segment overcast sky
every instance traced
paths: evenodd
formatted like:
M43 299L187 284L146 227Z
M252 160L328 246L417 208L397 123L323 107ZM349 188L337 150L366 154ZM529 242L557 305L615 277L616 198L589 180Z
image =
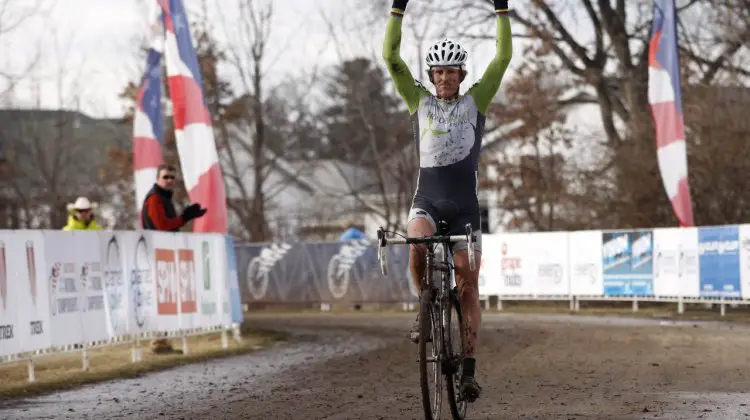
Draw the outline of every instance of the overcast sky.
M147 36L149 17L156 15L155 0L40 0L45 11L44 15L28 20L11 34L0 37L0 69L21 72L38 51L42 51L41 62L28 80L15 90L13 100L16 105L27 106L37 105L37 97L42 107L59 108L62 95L63 107L71 108L74 96L81 96L81 109L94 116L116 116L122 113L123 105L116 96L128 80L139 79L144 63L137 56L138 41ZM273 59L266 63L271 81L278 81L315 66L336 64L342 56L349 58L363 53L379 60L384 28L370 34L356 29L366 17L363 11L353 9L354 0L284 0L275 4L269 56ZM225 28L232 34L238 2L234 0L184 0L191 22L198 19L205 1L216 37L226 43ZM473 82L490 59L493 45L467 46L470 52L469 84ZM404 38L403 54L416 71L416 49L409 33ZM336 24L337 42L333 41L323 15ZM34 0L16 0L15 4L27 8ZM223 23L217 10L219 3L227 24ZM16 5L13 10L16 16L23 10ZM58 83L60 75L64 75L63 83ZM59 84L63 87L63 94L59 94Z

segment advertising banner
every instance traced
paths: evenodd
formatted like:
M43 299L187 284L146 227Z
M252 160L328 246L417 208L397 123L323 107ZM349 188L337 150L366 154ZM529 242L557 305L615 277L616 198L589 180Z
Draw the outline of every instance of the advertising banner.
M542 232L529 234L530 242L528 249L529 253L525 257L527 261L533 261L533 269L531 275L535 295L558 296L569 296L571 292L568 259L568 232Z
M0 355L7 355L47 348L52 345L48 299L48 292L43 278L44 256L44 236L41 231L20 231L0 231Z
M569 264L570 270L571 293L578 296L602 296L604 293L602 245L603 236L601 231L577 231L568 233Z
M618 231L602 233L602 259L605 296L653 296L653 237L651 229L642 231Z
M741 298L740 264L739 226L718 226L716 227L698 227L700 282L700 297L708 297Z
M225 236L225 246L227 265L227 273L230 293L231 323L242 323L243 319L242 302L239 282L237 260L233 238L230 236Z
M49 304L51 317L52 346L64 346L84 342L84 326L82 318L82 313L87 304L86 300L85 287L82 283L81 266L78 253L74 245L75 237L72 232L58 231L44 231L44 239L46 262L48 277Z

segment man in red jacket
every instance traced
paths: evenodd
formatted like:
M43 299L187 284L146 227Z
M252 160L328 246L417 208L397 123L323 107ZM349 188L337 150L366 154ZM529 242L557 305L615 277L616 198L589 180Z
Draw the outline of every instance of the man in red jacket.
M141 215L142 227L147 230L170 231L177 232L186 224L190 221L203 216L207 210L206 208L201 208L197 202L190 205L183 210L182 214L178 216L172 201L173 190L176 177L176 169L173 165L163 164L157 168L157 178L156 182L145 198L142 208Z

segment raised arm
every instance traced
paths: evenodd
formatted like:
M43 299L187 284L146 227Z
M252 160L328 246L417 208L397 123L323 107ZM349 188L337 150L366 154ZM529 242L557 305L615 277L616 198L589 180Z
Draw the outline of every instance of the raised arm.
M394 0L390 18L386 30L383 48L383 55L388 71L392 78L396 89L406 103L410 114L414 114L417 110L421 99L430 93L425 88L416 83L406 64L400 55L400 46L402 35L402 22L408 0Z
M512 56L512 44L510 23L508 15L508 0L494 0L495 7L497 18L496 25L496 52L494 57L488 66L481 78L475 85L471 87L467 93L473 97L478 109L481 113L486 114L488 108L499 89L501 82Z

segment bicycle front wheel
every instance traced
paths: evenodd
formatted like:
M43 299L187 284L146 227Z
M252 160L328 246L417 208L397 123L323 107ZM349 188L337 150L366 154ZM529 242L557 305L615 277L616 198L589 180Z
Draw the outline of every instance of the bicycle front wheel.
M460 384L463 360L462 317L459 304L457 291L455 288L450 291L450 304L443 306L443 322L445 330L443 347L445 350L446 364L445 371L448 401L451 413L454 420L464 420L468 405L467 401L460 395Z
M428 289L423 291L421 296L419 321L420 325L419 352L419 359L420 381L423 405L426 420L439 420L441 412L442 392L442 374L439 363L440 348L442 344L440 326L440 316L436 310L432 300L432 292Z

